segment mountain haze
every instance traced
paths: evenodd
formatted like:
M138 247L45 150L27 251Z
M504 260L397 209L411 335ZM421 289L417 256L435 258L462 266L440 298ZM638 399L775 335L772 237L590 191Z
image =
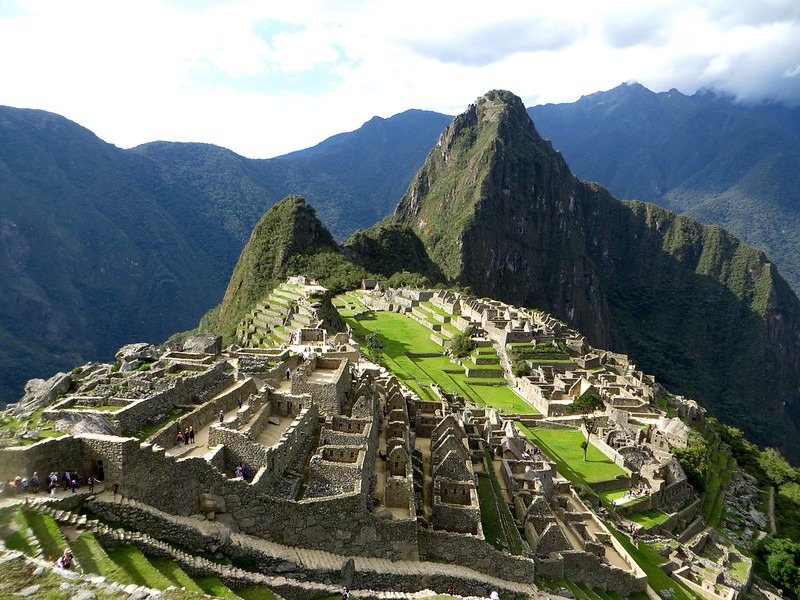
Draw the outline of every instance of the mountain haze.
M591 344L628 353L644 371L653 373L671 389L700 400L712 413L737 424L761 444L780 445L796 460L800 455L795 435L800 381L800 302L765 255L715 226L706 226L651 204L619 202L599 185L582 183L572 175L561 155L539 136L520 99L507 91L494 91L479 99L445 131L398 205L391 221L412 226L433 260L450 280L471 287L475 293L551 312L588 336Z

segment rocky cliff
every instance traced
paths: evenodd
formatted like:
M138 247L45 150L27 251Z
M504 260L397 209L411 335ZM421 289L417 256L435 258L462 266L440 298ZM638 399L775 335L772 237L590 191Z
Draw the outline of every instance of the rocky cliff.
M800 387L800 302L766 257L716 226L706 226L648 204L619 202L598 185L583 183L573 176L561 155L539 136L520 99L506 91L493 91L480 98L445 131L397 207L392 222L410 225L424 243L429 255L451 281L470 286L475 293L550 311L587 335L593 345L628 352L645 371L653 373L672 390L697 398L719 417L737 424L761 444L780 446L796 461L800 456L800 444L794 436L799 419L798 394Z

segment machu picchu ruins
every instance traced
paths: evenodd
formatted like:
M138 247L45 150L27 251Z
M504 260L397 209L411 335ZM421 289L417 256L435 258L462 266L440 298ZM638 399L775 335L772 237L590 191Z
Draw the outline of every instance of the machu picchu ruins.
M462 595L545 598L556 594L565 581L601 598L653 593L646 573L631 554L637 540L650 539L664 547L664 572L699 597L739 599L752 582L752 563L704 526L699 499L671 450L688 446L688 424L702 423L706 413L693 401L670 394L622 354L591 347L580 333L547 314L449 290L385 289L373 281L335 298L312 279L295 275L275 289L247 314L237 329L235 343L224 348L220 337L202 333L160 347L142 343L121 347L114 364L91 363L27 385L25 397L5 410L4 421L25 424L14 431L3 429L0 470L8 512L24 494L26 506L93 533L105 548L134 543L147 556L170 558L192 576L215 576L231 588L260 584L285 598L320 599L347 584L358 599L391 597L388 592L445 591L451 584ZM432 348L420 349L407 340L403 357L387 357L388 332L371 336L358 328L385 315L398 319L400 329L420 331ZM22 493L14 482L20 475L66 473L78 480L78 491ZM447 356L449 346L458 335L468 340L467 356ZM577 401L590 396L600 398L602 409L575 411ZM558 436L579 457L573 464L560 455ZM656 524L646 527L636 518L643 513L660 515ZM725 558L712 566L703 549ZM336 313L338 332L328 320Z

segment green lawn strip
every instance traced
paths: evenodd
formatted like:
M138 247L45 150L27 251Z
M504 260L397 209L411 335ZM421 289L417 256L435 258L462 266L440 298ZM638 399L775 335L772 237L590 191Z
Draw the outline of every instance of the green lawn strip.
M576 585L586 596L589 600L602 600L601 593L592 589L591 587L584 583L580 583Z
M466 380L465 385L469 387L476 395L480 397L484 404L508 414L536 415L540 413L533 407L506 385L474 385L472 380Z
M556 462L559 473L574 483L587 484L613 480L620 476L626 475L625 471L607 457L590 442L587 452L587 460L583 461L583 451L580 444L586 439L579 429L568 429L527 428L521 422L516 422L517 428L543 450L542 451L552 460Z
M484 473L478 473L478 491L481 514L481 521L485 540L494 547L501 550L503 546L508 544L500 518L499 512L491 481L488 474Z
M493 490L498 512L508 546L508 550L514 555L518 555L522 554L522 539L509 508L504 499L504 496L492 465L492 457L490 449L485 448L485 456L489 469L489 476Z
M156 559L150 559L151 564L174 585L180 588L184 588L188 591L200 593L204 593L204 591L175 561L165 558L160 558Z
M647 530L664 522L669 518L669 515L657 509L651 509L643 511L628 514L627 518Z
M371 318L358 320L352 319L346 321L356 330L355 323L368 333L377 332L380 340L384 342L383 351L391 356L406 355L409 351L422 354L429 353L441 354L441 347L430 339L431 330L402 314L380 311L376 311Z
M452 317L451 313L448 312L439 306L429 301L420 303L420 306L424 306L428 310L439 315L447 317Z
M261 586L252 586L236 590L236 595L245 600L279 600L279 596L275 595L272 591L265 587Z
M215 576L207 576L195 578L195 582L205 593L218 598L222 598L226 600L240 600L241 597L236 595L236 594Z
M134 581L113 561L90 531L84 531L70 544L74 557L85 573L92 573L106 577L110 581L128 585Z
M163 590L171 585L170 580L166 577L152 565L146 556L137 548L133 546L124 546L112 549L108 553L109 557L115 562L135 584Z
M501 374L505 372L502 366L498 364L483 364L479 365L469 360L463 360L462 365L465 369L469 369L486 371L490 371L497 372Z
M26 533L28 525L22 513L21 507L17 506L13 506L6 509L2 512L2 519L0 523L0 534L6 545L9 549L18 550L26 554L31 555L35 554L35 549L32 545Z
M661 570L659 565L666 560L643 544L641 549L633 545L629 538L616 530L612 524L606 523L608 528L647 575L649 585L660 595L664 590L673 589L672 598L678 600L692 600L695 596Z
M51 561L57 560L61 555L68 544L55 521L47 515L30 509L23 509L23 517L28 526L32 531L40 546L44 557Z

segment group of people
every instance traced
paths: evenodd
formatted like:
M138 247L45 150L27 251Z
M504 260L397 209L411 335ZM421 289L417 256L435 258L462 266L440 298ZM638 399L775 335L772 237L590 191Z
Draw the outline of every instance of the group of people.
M237 465L234 472L235 474L235 478L240 479L249 480L250 469L246 463L240 462L238 466Z
M177 435L177 445L187 445L195 443L195 432L193 426L190 426L182 432L179 428Z
M5 482L7 481L0 482L0 493L6 493L10 492L18 494L25 494L30 493L37 494L41 491L49 491L51 496L55 496L60 487L65 491L71 490L74 494L82 481L76 470L72 471L66 470L59 479L58 472L51 472L43 481L36 470L30 478L20 476L16 476L13 481ZM93 487L97 480L90 476L86 480L90 492L94 491Z

